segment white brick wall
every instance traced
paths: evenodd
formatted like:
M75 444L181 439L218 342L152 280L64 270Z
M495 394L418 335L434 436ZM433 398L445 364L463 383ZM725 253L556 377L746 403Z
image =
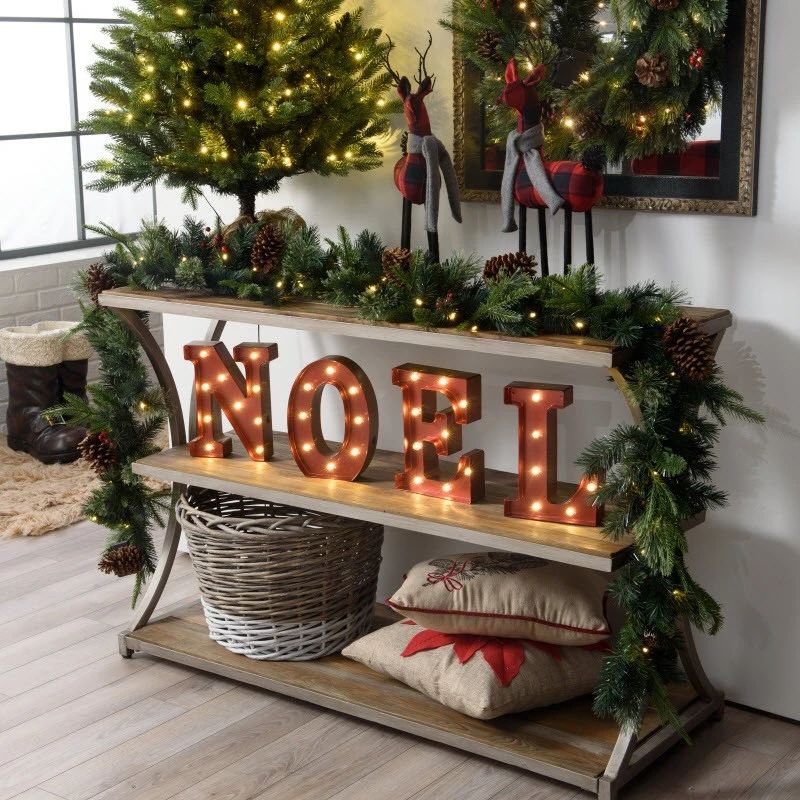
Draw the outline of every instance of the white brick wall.
M27 325L40 321L53 320L80 321L81 311L71 290L71 286L77 271L100 259L94 258L8 270L0 272L0 328ZM6 432L6 413L8 402L8 387L5 364L0 361L0 432ZM163 343L161 316L152 315L150 320L152 330L159 343ZM97 375L98 362L94 358L89 365L90 380Z

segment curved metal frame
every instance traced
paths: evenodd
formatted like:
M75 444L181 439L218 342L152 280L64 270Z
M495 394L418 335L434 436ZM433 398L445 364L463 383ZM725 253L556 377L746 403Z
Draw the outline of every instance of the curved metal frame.
M162 349L153 336L147 324L137 311L114 308L113 311L137 339L149 361L165 397L171 446L186 444L187 440L186 427L180 397L173 376ZM169 515L156 570L150 579L144 597L136 608L128 630L119 635L120 653L128 659L133 653L125 644L125 635L147 625L160 600L172 569L180 540L181 530L175 514L176 503L186 487L182 484L173 483ZM210 325L207 336L211 338L219 338L226 325L226 321L216 321ZM190 436L196 427L195 412L196 399L193 391L191 403Z
M641 741L636 730L621 730L603 775L598 778L597 791L598 800L616 800L620 789L651 762L675 743L680 736L674 731L663 726ZM170 368L162 351L146 324L136 311L112 309L139 341L152 366L167 401L170 433L173 447L187 442L185 423L179 396ZM694 641L691 625L685 618L682 622L683 647L679 656L688 679L699 697L679 715L690 730L706 719L721 717L724 707L724 694L714 687L701 665ZM174 513L175 502L185 487L181 484L173 484L172 505L157 568L149 583L145 597L135 612L129 629L119 637L121 655L129 658L132 654L125 644L125 635L146 626L163 593L174 562L181 532ZM625 377L618 368L609 368L608 373L622 393L635 424L641 424L644 419L641 409L633 397ZM210 324L206 337L207 342L220 339L227 323L224 319ZM190 404L189 423L189 437L196 434L196 397L193 390ZM724 335L723 331L713 334L713 348L717 351Z

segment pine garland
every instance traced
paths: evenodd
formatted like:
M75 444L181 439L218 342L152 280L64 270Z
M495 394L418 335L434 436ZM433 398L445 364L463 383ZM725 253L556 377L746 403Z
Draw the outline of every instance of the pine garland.
M668 697L666 686L683 678L678 667L682 618L711 635L718 631L723 620L719 604L692 578L685 563L687 520L707 510L725 505L727 496L714 485L715 447L726 421L762 422L761 416L748 408L742 396L726 385L718 367L699 370L708 347L696 326L683 319L684 293L649 282L615 290L603 289L596 267L584 264L565 276L537 276L529 270L489 270L475 257L456 254L439 264L419 250L401 258L367 230L354 237L341 227L336 238L323 243L315 227L285 228L284 256L257 297L270 305L301 297L356 307L363 319L469 331L492 330L518 336L535 336L540 333L578 334L612 342L631 351L632 357L623 368L631 400L642 408L641 424L623 424L590 444L577 462L586 474L605 474L595 500L608 504L604 531L612 540L633 534L636 555L611 583L612 594L628 618L603 669L595 695L595 713L613 717L622 727L637 727L648 697L664 719L681 729ZM151 553L146 524L156 515L156 500L130 473L130 463L150 451L155 420L163 421L163 407L147 388L134 341L109 312L89 305L84 323L103 359L103 382L92 390L93 402L89 407L71 404L64 414L93 431L110 431L123 462L120 479L108 481L90 502L90 512L117 531L112 542L134 541ZM204 266L203 282L217 291L241 297L251 292L250 252L259 224L244 224L229 233L226 240L189 218L180 232L154 225L141 242L124 241L108 255L110 271L134 285L173 285L184 257L198 258ZM151 270L150 252L173 254ZM142 419L135 406L143 396L152 410Z
M527 2L477 3L473 0L453 0L449 16L440 23L456 35L461 57L483 75L476 94L487 110L488 140L501 144L516 121L514 113L496 103L498 81L502 81L506 63L513 57L522 65L546 64L549 72L538 88L543 101L547 154L551 159L577 157L588 160L614 162L656 154L678 152L701 131L710 113L720 108L727 0L682 0L678 2L655 2L651 0L609 0L608 4L618 35L607 43L600 39L595 0L531 0ZM487 32L494 35L493 57L489 58L484 43Z
M133 605L156 565L156 555L150 531L153 525L163 525L168 492L153 488L131 470L133 463L158 451L156 443L166 424L166 406L161 392L152 386L135 337L111 311L91 302L86 285L87 275L86 271L77 277L76 292L81 299L83 319L77 329L85 334L100 359L99 379L88 386L88 401L73 395L66 395L63 405L53 410L75 425L87 427L89 438L100 438L113 448L113 458L105 459L98 470L101 485L90 496L82 509L86 516L109 530L101 564L107 566L107 556L116 554L123 548L129 557L127 563L137 565L132 600ZM129 556L134 552L138 552L138 560Z

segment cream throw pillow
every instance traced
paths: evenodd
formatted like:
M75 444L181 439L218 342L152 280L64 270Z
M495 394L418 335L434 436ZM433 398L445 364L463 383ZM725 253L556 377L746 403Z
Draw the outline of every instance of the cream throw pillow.
M387 602L394 610L425 628L447 633L465 633L528 639L560 645L581 646L593 644L608 638L611 633L604 612L608 577L596 572L513 553L468 553L436 558L418 564L410 570L402 586Z
M592 692L605 655L600 650L569 647L544 650L532 643L520 640L500 640L469 636L452 636L462 648L446 641L448 637L401 621L371 633L344 648L343 655L406 684L448 707L474 718L492 719L503 715L559 703ZM402 655L407 648L414 649L415 637L438 636L443 643L407 656Z

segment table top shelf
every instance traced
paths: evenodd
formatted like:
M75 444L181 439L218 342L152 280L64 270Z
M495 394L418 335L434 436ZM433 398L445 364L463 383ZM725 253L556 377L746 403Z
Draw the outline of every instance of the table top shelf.
M470 505L424 496L396 489L393 476L402 469L403 459L400 453L378 450L370 466L357 482L306 478L300 471L292 458L286 434L275 433L275 457L268 463L251 461L238 441L234 440L234 454L226 459L194 458L185 446L174 447L141 460L133 466L137 474L163 481L197 486L354 518L500 550L519 552L557 562L571 564L609 573L625 564L630 554L632 542L629 538L614 542L604 536L601 528L507 518L503 512L503 499L516 495L517 475L495 470L486 470L486 501ZM571 487L562 483L561 490L567 493Z
M296 301L272 307L259 302L173 291L154 292L127 288L120 288L103 292L98 301L105 307L253 324L383 341L388 341L498 355L528 358L569 364L607 368L618 366L626 360L627 352L612 343L579 336L547 335L536 337L515 337L489 331L472 332L452 329L425 329L413 324L398 324L368 321L360 318L356 309L336 306L316 301ZM733 324L728 310L687 307L686 314L698 321L707 333L715 334Z

